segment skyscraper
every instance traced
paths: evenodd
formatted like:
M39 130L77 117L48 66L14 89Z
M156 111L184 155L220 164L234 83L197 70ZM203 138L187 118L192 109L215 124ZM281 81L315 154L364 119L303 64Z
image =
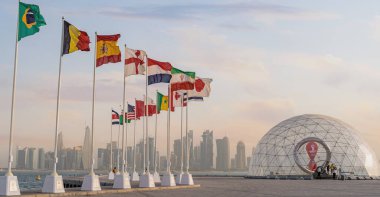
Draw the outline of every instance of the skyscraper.
M64 158L65 160L63 150L64 150L63 139L63 135L61 131L58 135L57 150L58 163L57 164L57 169L62 170L64 169L64 162L65 164ZM55 158L52 159L55 161Z
M38 169L45 169L45 150L43 148L39 148L38 151Z
M229 141L228 137L224 137L223 139L217 139L216 142L217 148L216 165L216 169L219 170L226 171L230 169L230 150Z
M85 132L85 136L83 146L83 153L82 158L83 168L86 170L90 169L91 165L91 160L92 162L93 156L91 154L91 132L89 127L87 126L86 125Z
M27 155L27 148L24 148L18 147L17 154L17 163L16 168L21 169L26 169Z
M26 168L29 169L37 169L38 165L38 157L37 153L38 155L36 148L28 148L27 155L27 159Z
M193 130L189 130L188 134L189 148L188 146L189 150L189 166L192 170L192 166L194 165L194 146L193 142L194 136ZM187 155L186 153L186 157L185 161L187 161Z
M175 157L176 158L172 161L171 166L173 169L180 170L180 168L181 162L180 164L181 158L181 141L180 139L176 139L175 141L174 139L174 146L173 150Z
M237 152L235 158L236 165L236 169L241 170L245 170L246 168L246 163L245 148L245 144L241 141L239 141L237 145L237 150L236 148Z
M213 131L206 130L202 135L201 150L201 170L211 170L213 167Z

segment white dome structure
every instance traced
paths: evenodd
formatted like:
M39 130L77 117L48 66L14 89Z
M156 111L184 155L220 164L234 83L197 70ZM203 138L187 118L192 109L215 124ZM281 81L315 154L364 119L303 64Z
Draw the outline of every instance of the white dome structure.
M339 120L328 116L309 114L304 115L296 116L281 122L271 129L259 142L252 156L249 168L249 176L286 175L284 176L295 175L309 175L314 171L317 166L323 166L327 163L334 163L337 168L344 172L349 172L357 176L377 176L377 160L375 154L363 140L358 135L354 128Z

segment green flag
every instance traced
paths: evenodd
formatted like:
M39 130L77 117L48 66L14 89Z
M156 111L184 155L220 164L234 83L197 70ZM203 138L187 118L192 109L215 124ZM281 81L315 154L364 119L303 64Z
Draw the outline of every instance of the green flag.
M123 115L120 115L119 118L119 124L122 125L123 125Z
M34 34L38 32L39 32L39 27L42 26L46 25L44 18L40 13L39 6L31 4L27 4L20 2L19 5L19 11L18 40L19 41L23 38Z

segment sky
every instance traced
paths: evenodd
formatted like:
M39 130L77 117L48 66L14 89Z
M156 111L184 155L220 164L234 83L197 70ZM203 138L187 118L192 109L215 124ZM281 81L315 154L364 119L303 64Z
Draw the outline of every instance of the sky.
M195 132L195 144L199 144L201 133L206 129L214 130L214 138L229 137L232 155L239 140L245 142L247 155L265 133L282 120L301 114L322 114L337 118L353 126L380 158L379 130L380 104L377 100L380 96L380 59L378 55L380 48L380 2L373 0L360 1L344 0L299 1L295 0L262 0L168 1L90 0L73 1L29 0L24 3L37 3L48 25L41 27L39 33L22 39L19 43L19 48L14 127L14 146L42 147L52 151L54 137L59 54L62 16L79 29L87 32L93 42L95 31L99 34L122 34L118 45L146 51L149 57L161 61L166 61L183 70L195 71L197 76L213 78L211 96L203 102L189 103L189 128ZM77 52L64 56L62 60L62 80L59 130L63 133L65 146L70 147L83 144L85 126L91 124L91 114L93 54L94 42L90 52ZM17 1L6 0L0 6L0 16L2 23L0 42L0 166L6 166L8 146L17 9ZM110 108L121 109L123 84L123 63L104 65L96 69L95 120L94 125L95 147L104 147L110 139ZM126 93L128 102L133 102L135 98L142 99L145 80L143 76L127 77ZM165 111L158 119L158 144L166 144L166 116ZM172 139L180 137L180 109L172 115ZM165 84L149 86L149 94L153 99L156 90L166 94L167 89ZM132 127L128 127L128 146L132 145ZM154 118L149 119L149 132L153 136ZM142 122L137 122L138 139L142 136ZM159 145L160 152L165 153L165 146ZM118 127L113 127L114 138L118 131Z

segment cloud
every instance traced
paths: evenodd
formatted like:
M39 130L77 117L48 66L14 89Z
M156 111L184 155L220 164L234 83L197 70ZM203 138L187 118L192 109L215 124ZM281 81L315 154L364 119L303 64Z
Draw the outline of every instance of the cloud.
M198 4L154 5L147 5L139 7L126 6L124 7L111 7L99 11L98 13L105 15L123 18L138 19L147 19L173 21L194 20L212 20L213 17L228 18L232 16L254 17L254 19L259 22L272 23L284 20L329 20L338 18L337 14L305 10L299 8L277 4L273 4L253 1L251 2L238 2L214 4Z

